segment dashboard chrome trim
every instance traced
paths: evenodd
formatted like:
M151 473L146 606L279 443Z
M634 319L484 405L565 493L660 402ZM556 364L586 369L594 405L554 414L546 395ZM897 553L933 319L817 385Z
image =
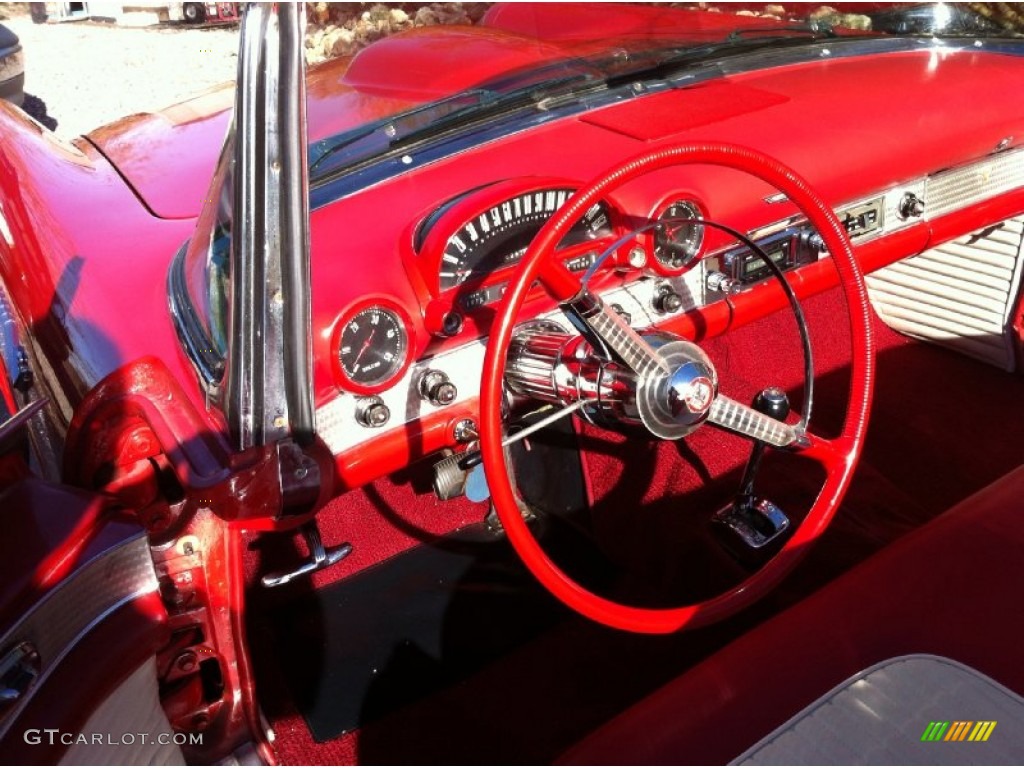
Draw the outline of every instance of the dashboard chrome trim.
M415 361L389 390L377 394L389 409L393 420L388 428L400 428L409 422L451 409L478 397L487 339L483 338L445 352ZM671 278L647 278L636 283L601 292L600 297L607 305L617 305L631 317L631 324L637 328L645 328L704 305L705 266L701 262L683 276ZM316 409L317 433L335 455L356 448L381 434L382 430L372 430L360 424L357 415L361 398L355 394L344 392ZM423 374L430 370L442 370L457 389L459 395L453 403L437 407L420 396L418 383ZM659 287L670 284L683 300L681 308L671 313L659 313L654 304ZM554 323L567 332L576 333L560 311L556 310L536 318Z
M924 218L929 219L938 217L975 204L991 197L1008 192L1024 185L1024 147L1001 152L974 163L938 173L928 177L924 185L923 196L925 207Z

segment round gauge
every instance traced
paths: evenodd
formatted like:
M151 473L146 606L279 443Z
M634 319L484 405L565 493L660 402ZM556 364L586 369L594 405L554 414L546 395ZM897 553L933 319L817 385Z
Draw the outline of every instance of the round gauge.
M672 203L659 215L658 220L662 224L654 232L654 258L666 269L679 269L691 263L699 253L704 237L704 226L691 220L703 218L701 212L695 203L683 199Z
M544 224L573 195L573 188L547 188L523 193L497 203L467 221L447 240L439 268L439 285L441 290L451 289L473 278L483 277L495 270L517 263ZM585 212L558 246L566 247L613 234L607 205L599 201Z
M348 389L362 393L378 390L404 370L408 356L408 338L403 321L395 311L378 305L372 305L356 311L339 328L337 353L338 370Z

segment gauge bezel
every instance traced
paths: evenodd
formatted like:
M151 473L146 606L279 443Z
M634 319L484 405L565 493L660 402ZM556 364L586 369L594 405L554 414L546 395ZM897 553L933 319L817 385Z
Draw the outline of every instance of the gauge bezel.
M703 258L706 242L707 228L703 225L699 225L701 230L700 239L696 247L694 255L686 264L679 266L668 265L656 256L656 244L657 230L649 231L647 239L647 248L649 261L659 273L667 275L678 275L683 274L693 267ZM685 193L676 193L663 197L660 201L651 211L650 220L653 223L660 221L670 207L680 205L685 205L695 210L699 218L706 218L706 208L694 195Z
M444 253L450 238L461 230L465 224L506 201L525 194L556 189L578 189L581 185L580 181L561 177L545 177L537 176L507 179L469 192L424 215L413 229L412 236L417 266L433 297L450 296L487 286L506 278L514 264L504 265L486 274L472 277L457 285L441 288L440 277ZM620 230L619 215L616 204L611 200L602 200L609 221L608 225L611 232L607 239L595 240L594 244L611 242ZM587 244L580 243L565 247L566 258L581 254ZM425 234L421 229L429 223L430 229Z
M405 375L414 357L412 325L408 313L402 306L392 299L380 296L364 297L345 308L338 316L333 326L331 338L331 365L337 389L359 395L369 395L378 394L390 388ZM370 385L355 382L345 371L340 359L341 340L344 328L353 318L369 309L377 308L393 315L404 336L404 354L401 363L383 379Z

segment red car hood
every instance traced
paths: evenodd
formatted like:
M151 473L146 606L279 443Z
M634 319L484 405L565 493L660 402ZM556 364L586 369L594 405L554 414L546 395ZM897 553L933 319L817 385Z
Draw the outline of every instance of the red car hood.
M659 40L701 42L720 39L736 28L778 25L771 20L660 7L605 6L596 15L575 4L511 4L494 6L478 27L434 27L413 29L381 41L350 58L338 59L310 69L307 84L310 142L314 142L350 128L459 92L502 74L557 60L642 45ZM134 115L93 131L86 138L107 157L154 215L170 219L196 217L202 208L230 116L234 90L230 82L161 112ZM609 27L621 31L614 41L606 39Z

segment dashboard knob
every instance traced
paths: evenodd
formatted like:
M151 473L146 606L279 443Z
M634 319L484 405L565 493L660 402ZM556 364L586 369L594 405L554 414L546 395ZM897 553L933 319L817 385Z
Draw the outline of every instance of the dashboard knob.
M379 397L369 397L360 399L356 412L356 418L363 426L371 428L379 428L385 426L390 418L390 410Z
M653 300L654 308L661 313L672 313L680 310L683 306L683 299L671 286L663 285L658 290Z
M460 443L467 444L479 439L479 432L476 423L471 419L461 419L455 426L453 432L453 437Z
M922 216L925 210L925 202L912 192L906 192L900 202L898 208L899 215L904 219Z
M821 235L815 231L806 235L806 245L813 251L819 253L823 253L827 251L827 247Z
M437 407L449 405L455 401L458 395L458 391L456 387L442 371L432 369L425 372L421 377L419 383L419 391L422 398Z
M723 272L719 271L713 271L708 273L706 280L706 286L709 291L718 292L728 295L734 294L738 292L742 289L742 284L737 280L728 276Z

